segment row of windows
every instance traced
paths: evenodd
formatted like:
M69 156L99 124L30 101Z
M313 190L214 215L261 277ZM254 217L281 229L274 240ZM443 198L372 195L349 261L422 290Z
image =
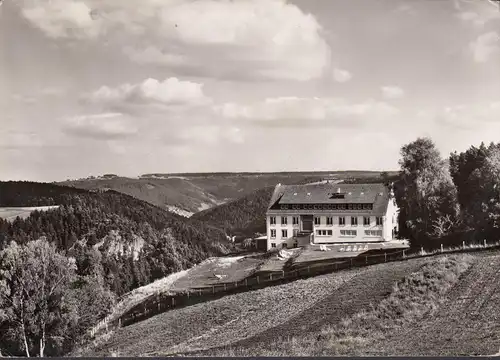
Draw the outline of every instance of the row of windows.
M279 209L286 210L292 209L297 210L373 210L373 204L282 204Z
M276 243L271 243L271 247L274 248L276 248ZM283 243L282 246L282 248L287 248L287 244L285 243ZM295 247L298 247L298 245L299 244L295 243L294 242L293 247L297 248Z
M365 230L364 232L365 236L372 236L381 237L382 235L382 230ZM343 236L353 236L353 237L357 236L357 230L340 230L340 235ZM316 230L316 235L321 236L331 236L333 235L333 231L331 230ZM288 238L288 230L282 228L281 233L281 238ZM276 231L275 229L271 229L271 238L276 238ZM294 236L298 235L297 234L294 230Z
M351 216L351 226L358 226L358 217ZM365 216L363 219L363 224L369 227L370 223L370 217ZM281 216L281 225L288 225L288 217ZM292 219L292 225L299 225L299 217L294 216ZM383 224L383 217L376 217L376 225L379 226ZM314 217L314 225L321 225L321 217ZM326 225L333 225L333 217L326 217ZM342 217L338 217L339 221L339 225L345 225L345 216L340 216ZM276 217L272 216L270 219L270 225L276 225Z
M298 225L299 223L299 217L294 216L293 218L292 216L292 224L294 225ZM288 223L288 217L283 217L282 215L281 220L281 224L283 225L287 225ZM274 217L270 217L270 224L272 225L276 225L276 217L272 216Z

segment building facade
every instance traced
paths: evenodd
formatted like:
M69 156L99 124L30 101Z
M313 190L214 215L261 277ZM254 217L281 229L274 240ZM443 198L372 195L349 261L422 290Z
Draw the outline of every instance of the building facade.
M393 240L398 230L398 210L393 195L384 184L342 184L324 183L322 184L296 185L284 185L278 184L275 189L267 211L267 249L297 247L312 244L326 244L380 242Z

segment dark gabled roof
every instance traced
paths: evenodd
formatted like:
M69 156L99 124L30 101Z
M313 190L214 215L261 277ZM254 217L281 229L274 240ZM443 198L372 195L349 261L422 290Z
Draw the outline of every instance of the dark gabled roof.
M387 206L390 196L388 188L383 184L374 183L368 184L345 184L323 183L321 184L291 185L277 185L271 198L268 209L284 204L366 204L373 204L373 209L383 211Z

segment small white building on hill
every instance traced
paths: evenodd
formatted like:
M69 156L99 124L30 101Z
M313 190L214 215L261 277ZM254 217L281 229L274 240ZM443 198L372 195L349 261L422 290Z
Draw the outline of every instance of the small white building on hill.
M344 184L322 183L320 184L292 185L280 185L276 186L267 211L267 249L296 247L311 244L328 244L349 243L382 242L393 240L398 229L398 210L393 195L384 184Z

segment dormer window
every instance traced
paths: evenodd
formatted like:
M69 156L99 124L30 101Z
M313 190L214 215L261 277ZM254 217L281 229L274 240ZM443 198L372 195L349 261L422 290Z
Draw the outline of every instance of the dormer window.
M339 193L334 193L333 195L332 193L330 198L333 199L343 199L345 198L345 194Z

